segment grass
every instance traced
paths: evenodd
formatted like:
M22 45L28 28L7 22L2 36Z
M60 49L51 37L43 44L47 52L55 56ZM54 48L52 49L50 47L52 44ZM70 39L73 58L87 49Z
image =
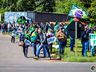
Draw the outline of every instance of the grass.
M91 54L89 50L87 53L88 56L87 57L83 57L82 54L82 46L80 40L77 40L77 45L79 46L75 47L74 48L75 52L71 52L70 49L69 44L70 42L68 38L68 42L66 47L65 50L63 58L64 63L65 62L96 62L96 56L91 56ZM53 52L54 52L58 51L54 48L53 47ZM55 55L55 57L56 57L56 56Z

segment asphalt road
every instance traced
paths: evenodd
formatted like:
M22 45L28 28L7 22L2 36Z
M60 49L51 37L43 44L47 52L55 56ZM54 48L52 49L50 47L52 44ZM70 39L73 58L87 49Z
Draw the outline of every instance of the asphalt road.
M94 66L95 66L95 70L92 71L95 72L96 72L96 63L81 63L75 62L77 63L73 62L66 62L58 61L50 60L47 58L45 59L35 60L31 57L35 57L34 56L32 52L32 50L33 49L29 48L29 55L28 53L29 58L25 58L23 55L22 51L22 47L19 47L18 45L18 41L14 44L13 45L10 41L10 36L6 35L2 35L0 32L0 72L92 72L91 67Z

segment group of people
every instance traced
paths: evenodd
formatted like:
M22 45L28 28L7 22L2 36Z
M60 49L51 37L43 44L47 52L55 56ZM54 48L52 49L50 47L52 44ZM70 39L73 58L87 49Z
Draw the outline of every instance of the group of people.
M28 57L28 47L32 46L31 47L35 50L33 51L34 53L35 59L39 59L40 57L40 51L43 50L44 57L49 57L51 59L52 50L53 42L56 42L57 42L58 46L59 44L58 51L58 59L62 60L60 59L62 59L64 55L64 51L67 44L67 39L70 38L70 51L74 52L74 50L75 38L70 37L68 34L67 27L69 25L63 22L56 22L55 24L51 23L52 24L48 23L39 23L35 24L37 23L33 24L35 23L29 24L21 24L13 26L8 25L11 27L8 28L8 32L10 32L10 28L12 30L11 33L12 33L11 36L11 42L15 43L15 38L17 34L19 37L19 45L22 46L24 55L26 57ZM81 38L80 36L82 47L82 56L87 56L87 52L89 48L89 33L93 32L92 31L88 26L87 24L85 27L84 25L84 30L81 34ZM51 39L52 38L54 39L52 43L48 42L48 39Z
M3 33L7 33L8 32L9 33L16 29L15 23L0 23L0 31Z
M20 42L21 46L23 42L23 44L22 48L23 46L23 52L25 57L27 57L28 51L28 47L31 45L34 50L34 53L35 57L33 58L38 59L39 59L41 49L42 50L43 50L44 57L49 57L51 60L52 48L53 42L49 43L51 42L48 42L48 38L49 39L53 37L54 40L54 36L56 38L55 41L58 42L59 46L58 55L59 53L58 59L62 59L64 53L64 49L67 43L67 38L66 31L65 33L63 26L65 25L62 23L56 25L60 25L59 26L53 27L51 24L47 23L45 25L41 23L42 24L37 24L27 25L29 26L25 28L25 31L20 34Z

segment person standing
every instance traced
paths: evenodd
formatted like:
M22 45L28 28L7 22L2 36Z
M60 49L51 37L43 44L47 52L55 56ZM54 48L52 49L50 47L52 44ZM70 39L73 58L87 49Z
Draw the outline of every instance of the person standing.
M24 36L26 35L22 33L19 38L19 46L22 46L24 42L26 36Z
M32 43L32 47L34 50L34 54L36 57L36 52L37 50L36 45L38 34L38 28L35 28L35 31L32 33L30 38Z
M53 30L52 29L48 29L47 34L46 33L47 38L50 38L54 36ZM50 49L50 54L52 54L52 47L53 43L49 43L51 44L48 44L48 48Z
M9 34L11 30L11 23L8 23L7 28L9 30L7 30Z
M43 49L44 57L46 57L46 53L48 53L48 57L51 58L50 55L49 49L48 46L46 33L42 33L42 31L39 27L38 32L39 35L38 36L39 44L37 48L36 55L36 57L34 58L39 59L39 55L42 48Z
M25 38L23 46L23 52L25 57L29 57L27 56L28 54L28 48L31 44L31 40L30 42L27 38Z
M89 47L89 31L87 30L87 26L85 26L85 29L83 33L82 31L81 37L82 49L82 56L87 56L87 51Z
M59 59L61 60L64 54L64 50L67 43L67 37L63 30L61 29L60 28L57 32L57 35L56 36L58 40L59 48L58 55L59 53Z
M11 39L11 43L15 43L15 38L16 34L15 36L15 31L12 31Z

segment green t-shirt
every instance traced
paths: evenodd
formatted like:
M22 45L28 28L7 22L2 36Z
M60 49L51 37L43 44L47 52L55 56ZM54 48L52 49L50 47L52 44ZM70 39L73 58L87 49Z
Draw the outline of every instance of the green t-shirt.
M31 36L31 42L35 42L37 38L38 34L36 31L34 31Z

